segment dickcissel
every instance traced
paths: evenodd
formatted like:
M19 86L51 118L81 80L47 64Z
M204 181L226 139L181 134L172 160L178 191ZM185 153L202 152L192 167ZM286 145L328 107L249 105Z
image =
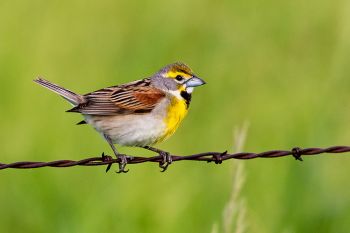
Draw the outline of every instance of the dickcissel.
M104 137L111 147L114 153L121 161L119 164L119 172L128 172L124 169L128 159L123 155L119 154L114 145L141 147L155 152L163 156L164 161L162 164L164 171L171 162L171 158L167 152L158 149L150 146L165 140L175 132L179 125L186 115L191 101L192 92L195 87L205 84L205 82L194 74L192 70L185 64L178 62L164 67L151 77L120 85L105 88L83 95L77 94L69 90L41 78L36 78L35 82L47 88L61 96L71 103L74 107L66 112L74 112L83 114L84 120L77 124L90 124Z

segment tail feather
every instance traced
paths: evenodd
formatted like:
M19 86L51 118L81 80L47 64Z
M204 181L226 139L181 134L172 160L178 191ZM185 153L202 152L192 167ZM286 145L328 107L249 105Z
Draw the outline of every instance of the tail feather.
M83 96L75 93L69 90L59 86L46 80L41 78L38 78L33 81L48 89L58 94L64 98L68 101L75 106L85 102L85 100Z

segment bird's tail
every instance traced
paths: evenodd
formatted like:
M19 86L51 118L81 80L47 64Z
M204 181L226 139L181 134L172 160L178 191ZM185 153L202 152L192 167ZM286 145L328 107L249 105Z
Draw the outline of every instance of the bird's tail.
M41 78L38 78L33 81L47 88L52 91L58 94L64 98L68 101L75 106L85 102L85 98L81 95L75 93L69 90L59 86L46 80Z

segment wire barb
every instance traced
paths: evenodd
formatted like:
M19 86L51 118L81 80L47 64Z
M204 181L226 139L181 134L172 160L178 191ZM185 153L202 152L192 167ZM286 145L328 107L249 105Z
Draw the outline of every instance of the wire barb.
M102 161L105 162L113 160L113 158L111 156L105 155L104 151L102 154ZM107 173L110 169L112 165L112 163L111 163L109 164L108 164L105 172Z
M301 149L298 147L294 147L292 150L292 155L296 160L303 161L302 157L301 156Z
M185 160L213 162L220 165L223 161L231 159L242 159L267 158L274 158L288 156L292 155L297 160L302 161L302 156L316 155L326 153L343 153L350 152L350 146L332 146L334 147L322 148L308 148L302 149L298 147L295 147L291 150L274 150L258 153L251 153L247 152L230 154L226 152L207 152L185 156L173 155L169 154L169 159L173 162ZM100 166L107 165L106 172L108 172L113 164L119 164L123 161L120 158L116 159L102 152L102 156L89 158L77 161L69 160L60 160L48 162L32 162L30 161L16 162L8 164L0 163L0 170L12 168L15 169L26 169L46 167L60 167L58 168L77 166ZM165 160L162 156L146 157L139 157L126 155L126 158L133 158L128 160L128 164L135 164L148 162L161 163Z

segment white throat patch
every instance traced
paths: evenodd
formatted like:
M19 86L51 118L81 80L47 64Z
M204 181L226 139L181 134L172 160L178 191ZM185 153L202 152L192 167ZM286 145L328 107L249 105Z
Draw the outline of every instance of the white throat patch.
M195 87L186 87L186 92L190 94L193 92L194 88Z

